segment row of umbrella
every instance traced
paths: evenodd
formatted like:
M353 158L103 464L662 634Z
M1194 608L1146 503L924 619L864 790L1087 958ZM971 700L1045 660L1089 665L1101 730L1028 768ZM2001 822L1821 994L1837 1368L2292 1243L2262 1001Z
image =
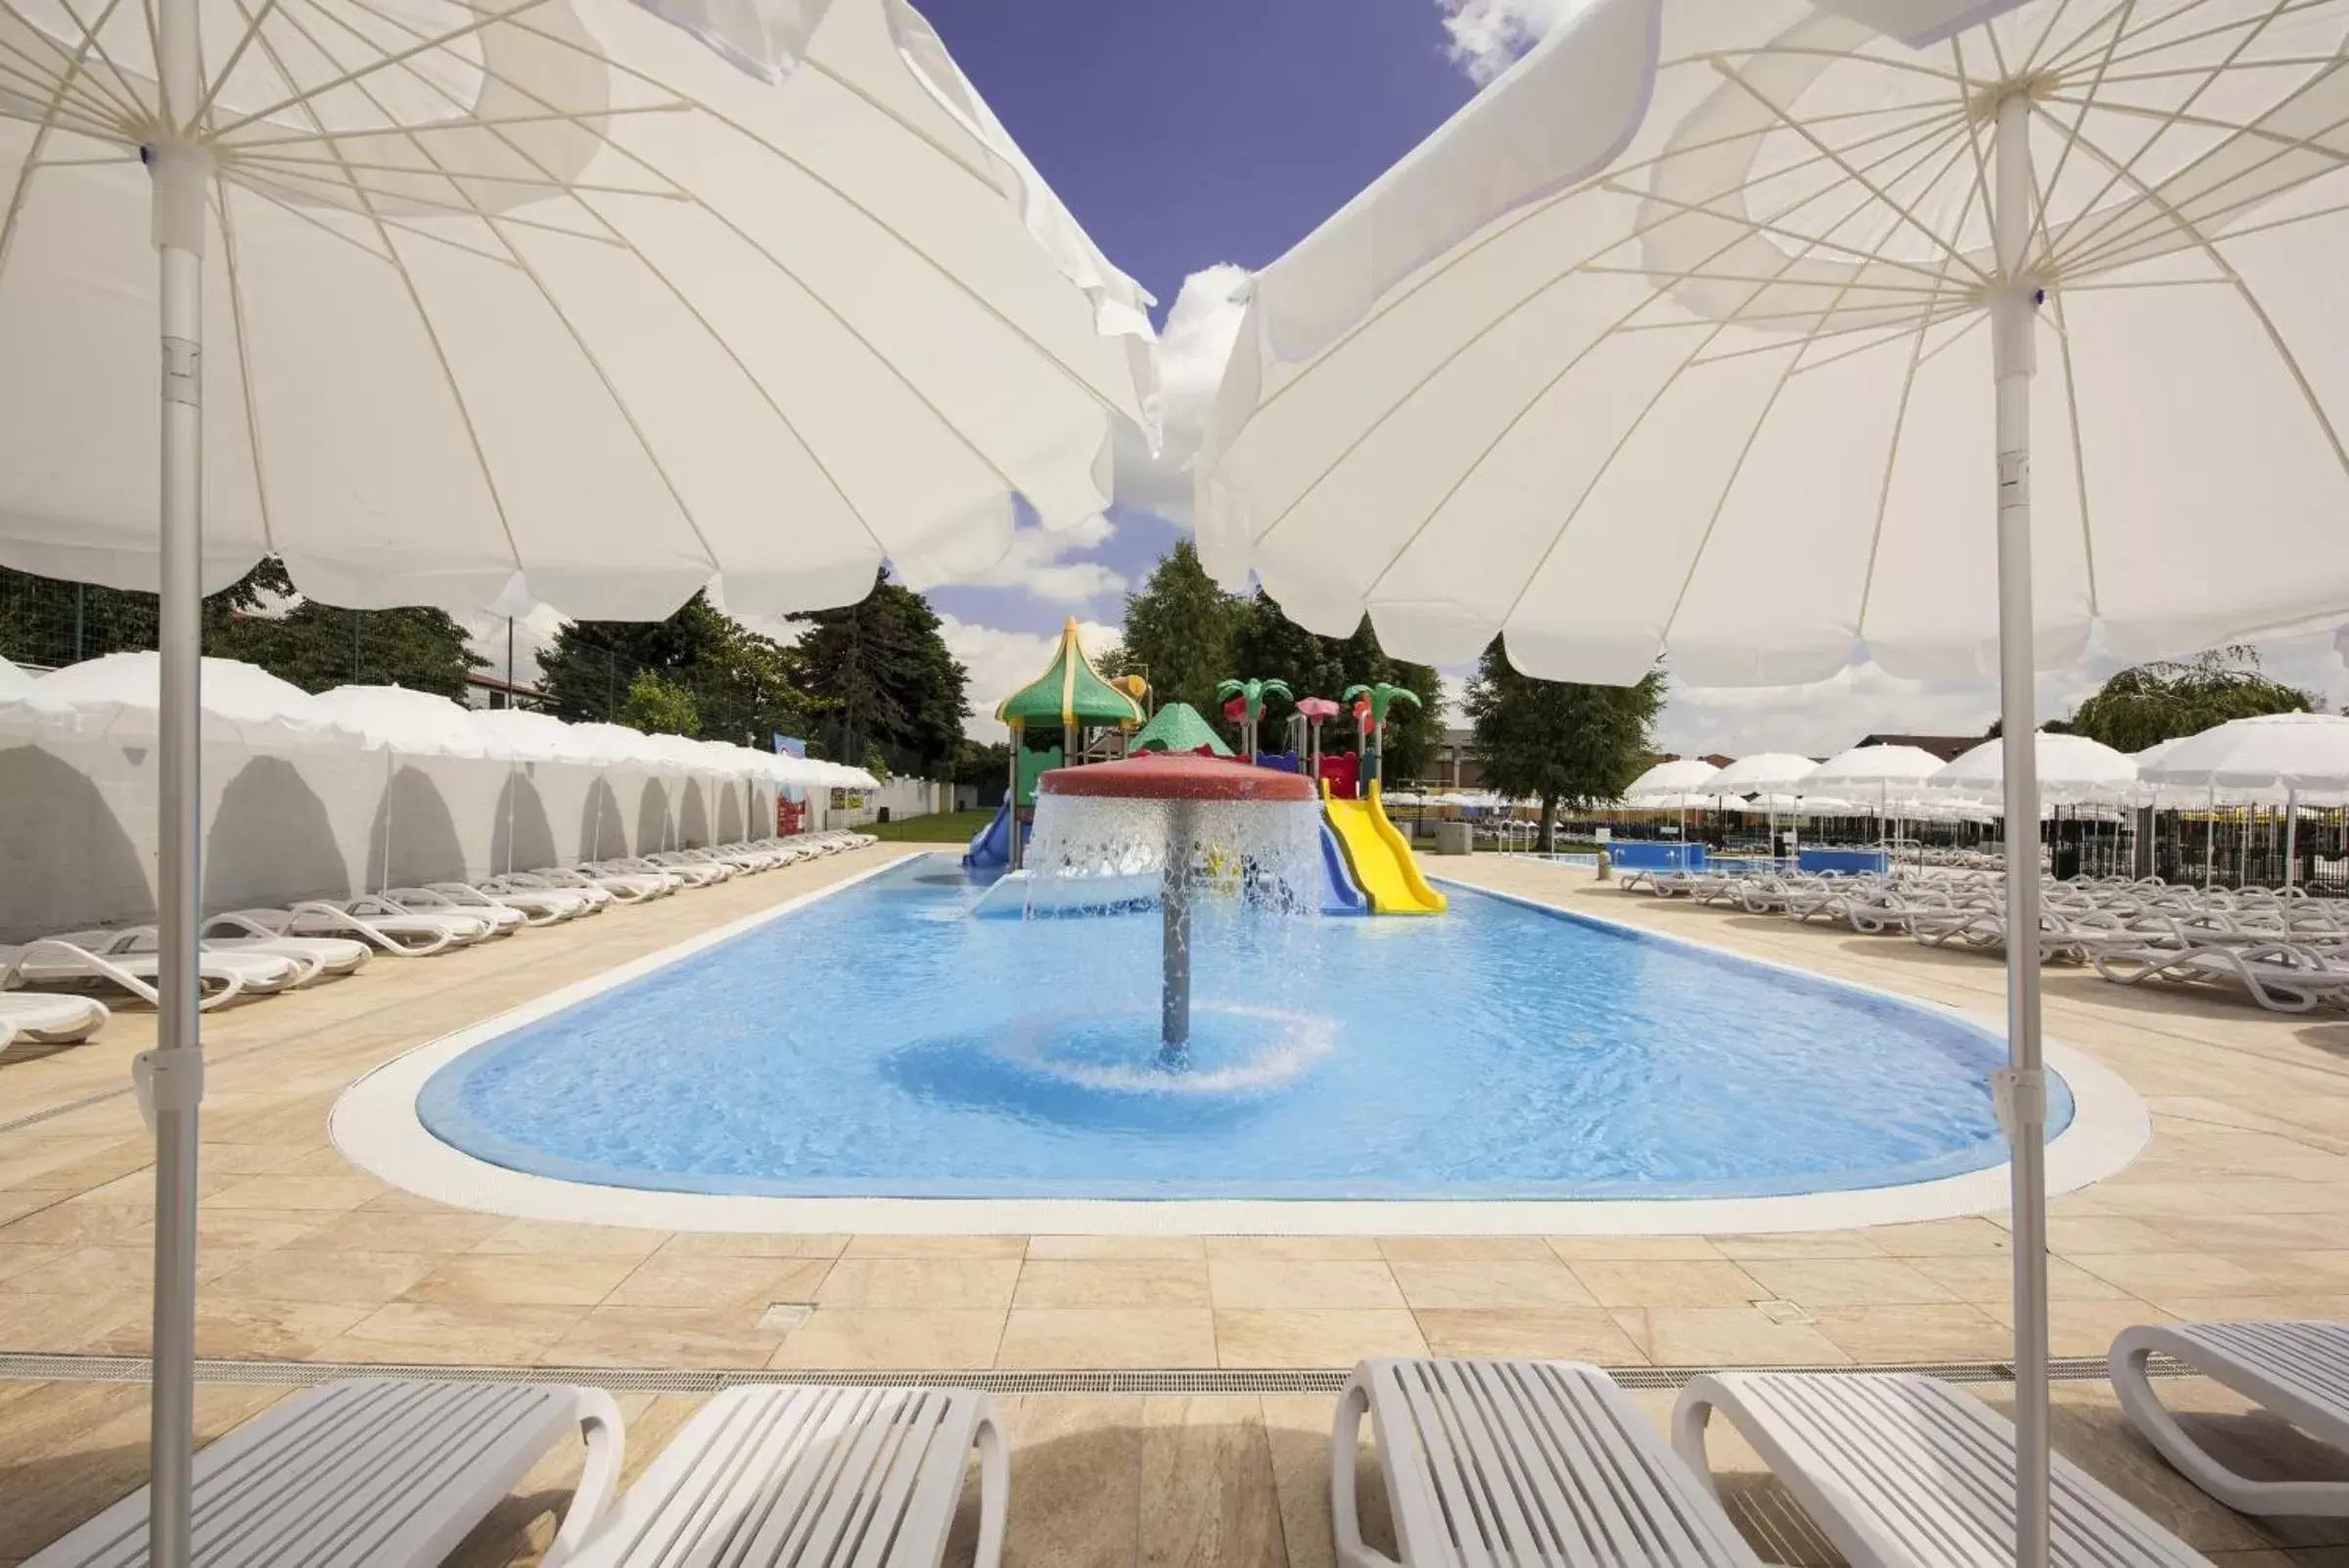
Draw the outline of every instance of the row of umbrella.
M2349 716L2316 714L2280 714L2231 720L2191 736L2167 741L2132 756L2079 735L2040 733L2033 744L2036 785L2041 811L2056 806L2290 805L2349 800ZM1720 767L1699 759L1674 760L1652 767L1625 791L1626 804L1651 808L1710 808L1734 799L1816 814L1888 814L1916 818L2004 799L2004 742L1993 738L1947 762L1919 748L1889 743L1857 747L1819 762L1792 754L1756 754Z
M347 685L314 695L242 661L204 660L199 726L204 742L273 750L310 746L380 750L403 756L691 771L760 780L795 788L874 788L879 782L867 771L829 761L598 722L576 723L523 710L473 711L438 695L392 686ZM61 736L152 740L161 726L159 654L118 652L33 676L0 661L0 736L36 740Z

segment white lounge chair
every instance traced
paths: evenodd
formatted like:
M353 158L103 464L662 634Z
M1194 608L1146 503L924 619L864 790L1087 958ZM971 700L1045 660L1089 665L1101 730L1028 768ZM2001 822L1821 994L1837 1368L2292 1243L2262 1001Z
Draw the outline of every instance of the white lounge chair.
M68 994L0 991L0 1036L47 1044L78 1043L97 1034L111 1016L105 1005L94 997Z
M1704 1430L1715 1409L1728 1417L1852 1568L2007 1568L2014 1561L2016 1462L2013 1427L2002 1415L1944 1381L1916 1373L1785 1373L1700 1374L1683 1389L1673 1415L1673 1446L1691 1469L1710 1480ZM2059 1568L2208 1568L2207 1559L2058 1454L2051 1461L2050 1562Z
M485 921L447 915L414 916L379 899L364 898L346 900L305 900L285 908L250 908L234 912L265 929L286 936L313 937L345 934L365 942L376 949L403 956L424 956L484 938L490 929Z
M290 936L274 930L245 911L230 911L209 917L200 932L207 950L253 951L314 959L323 973L340 976L355 973L371 959L374 949L364 942L345 937L311 937Z
M195 1458L193 1560L217 1568L426 1568L439 1564L547 1453L577 1430L587 1442L585 1468L560 1530L543 1559L544 1568L559 1568L586 1540L621 1471L622 1420L608 1394L571 1386L360 1379L329 1383L275 1406L204 1449ZM23 1568L132 1568L147 1561L150 1493L143 1487L36 1554Z
M2192 1441L2155 1396L2146 1367L2147 1358L2158 1353L2184 1363L2336 1448L2349 1450L2349 1323L2319 1320L2143 1324L2124 1329L2110 1350L2110 1378L2123 1410L2147 1441L2197 1486L2230 1507L2250 1514L2349 1517L2349 1481L2256 1482L2223 1466Z
M597 875L615 872L637 875L666 875L690 887L705 887L727 879L730 874L729 868L714 864L686 862L680 863L656 862L654 858L640 857L618 857L589 865L585 869Z
M485 924L491 936L512 935L530 923L530 917L522 910L482 898L462 899L434 888L416 887L387 888L376 897L410 914L461 914Z
M558 884L537 873L513 872L487 878L479 885L483 892L494 895L505 893L542 893L558 891L577 896L598 911L622 900L622 896L613 889L580 878L566 884Z
M615 871L598 872L583 868L547 867L514 875L554 887L592 889L605 892L622 901L637 901L671 895L682 885L681 880L663 871L634 872Z
M500 907L521 913L528 925L546 925L574 919L586 914L600 912L602 904L588 898L585 893L546 889L494 888L458 882L438 882L429 884L426 891L443 896L456 905L469 910Z
M2091 952L2091 961L2101 977L2120 984L2137 985L2149 981L2233 983L2271 1012L2308 1013L2322 1003L2349 996L2349 966L2331 962L2308 948L2273 942L2259 946L2196 945L2183 949L2151 946Z
M1463 1568L1472 1564L1636 1565L1640 1568L1758 1568L1759 1560L1707 1489L1668 1452L1650 1424L1598 1367L1573 1362L1415 1360L1362 1361L1340 1393L1331 1448L1333 1530L1340 1568L1395 1568L1397 1562L1363 1544L1358 1516L1356 1468L1360 1418L1369 1413L1405 1568Z
M112 985L160 1007L158 957L153 953L105 955L65 940L46 939L19 946L0 945L0 992L18 987ZM200 1007L209 1011L249 990L266 992L287 989L301 975L300 968L290 960L262 955L204 953L199 955Z
M1002 1547L1009 1489L1008 1456L990 1400L975 1391L944 1389L763 1386L720 1392L697 1412L594 1531L570 1568L665 1568L685 1563L719 1568L843 1565L936 1568L943 1556L974 1446L980 1457L980 1504L975 1568L997 1568Z

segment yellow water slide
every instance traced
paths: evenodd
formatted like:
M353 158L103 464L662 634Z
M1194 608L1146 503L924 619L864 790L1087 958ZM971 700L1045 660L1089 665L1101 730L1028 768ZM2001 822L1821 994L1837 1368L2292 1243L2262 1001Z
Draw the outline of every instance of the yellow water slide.
M1375 914L1433 914L1447 909L1447 899L1424 880L1410 847L1383 811L1379 783L1373 779L1368 800L1340 800L1331 798L1326 780L1322 784L1326 816L1338 838L1356 881L1367 895Z

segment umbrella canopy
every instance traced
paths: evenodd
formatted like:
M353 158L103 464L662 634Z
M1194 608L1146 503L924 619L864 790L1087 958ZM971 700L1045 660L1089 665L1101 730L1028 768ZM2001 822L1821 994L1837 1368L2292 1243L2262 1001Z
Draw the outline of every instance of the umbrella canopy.
M595 762L598 759L596 748L574 737L573 726L549 715L512 708L474 711L469 715L474 726L488 739L494 756L518 761Z
M320 712L362 738L363 744L400 754L484 758L491 755L491 739L477 722L480 715L443 697L394 686L345 685L320 694L313 700Z
M1213 756L1230 757L1231 751L1189 704L1168 703L1133 737L1128 749L1135 753L1153 750L1178 754L1196 752L1204 748Z
M2236 718L2195 735L2163 744L2159 757L2141 768L2145 781L2170 790L2216 791L2223 800L2233 792L2253 792L2269 796L2334 797L2349 793L2349 716L2294 713Z
M59 722L82 733L109 738L154 741L161 726L160 656L152 651L111 654L64 668L34 679L26 696L0 706L0 727L17 729ZM204 659L200 730L203 742L267 748L320 744L354 744L357 738L304 691L253 666L233 660Z
M2124 803L2136 800L2141 794L2137 762L2130 757L2083 735L2040 733L2035 737L2036 778L2042 804ZM2002 799L2004 775L2003 740L1989 740L1929 774L1925 782L1936 788L1975 798Z
M27 695L33 687L34 677L4 658L0 658L0 701L9 701Z
M1804 793L1830 793L1862 798L1886 799L1902 786L1911 786L1929 778L1943 766L1939 758L1917 747L1880 744L1850 749L1818 764L1800 780Z
M832 0L733 62L630 0L581 0L497 12L451 0L321 23L311 8L181 0L205 46L179 137L160 105L158 38L132 7L85 36L67 8L12 6L18 65L0 115L47 121L0 150L0 181L20 193L0 293L0 352L28 370L0 391L0 562L129 589L158 587L152 168L193 180L187 246L200 254L204 400L205 588L215 590L272 552L303 592L334 605L484 609L510 589L582 618L659 619L715 577L730 609L768 615L860 600L885 557L916 585L990 564L1009 545L1016 490L1054 528L1101 510L1113 421L1139 421L1147 296L1102 257L1029 166L922 18L899 0ZM150 143L186 149L142 166Z
M1069 617L1047 666L1035 681L1004 699L995 710L995 717L1002 722L1040 725L1139 727L1145 717L1139 705L1128 693L1115 686L1099 673L1082 648L1076 620Z
M1681 805L1680 798L1703 789L1709 798L1721 768L1700 759L1681 759L1654 764L1625 789L1622 799L1628 804L1652 805L1660 801L1669 806Z
M1792 795L1795 787L1818 766L1812 759L1794 754L1761 753L1738 759L1724 768L1711 780L1712 786L1724 792L1744 796L1758 795L1779 797Z

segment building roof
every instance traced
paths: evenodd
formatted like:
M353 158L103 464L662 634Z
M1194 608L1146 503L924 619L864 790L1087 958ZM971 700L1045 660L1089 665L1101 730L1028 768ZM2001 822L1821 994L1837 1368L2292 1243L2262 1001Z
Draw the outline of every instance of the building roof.
M1205 747L1213 757L1230 757L1231 751L1191 705L1176 702L1166 704L1134 737L1128 748L1130 752L1156 750L1174 754L1194 753Z
M1893 745L1913 747L1932 754L1945 761L1953 761L1983 742L1980 735L1952 736L1948 735L1880 733L1864 736L1857 746Z
M1053 655L1037 680L1003 700L994 712L997 719L1007 723L1059 725L1067 729L1078 725L1136 728L1145 718L1138 702L1111 684L1096 669L1082 648L1076 619L1068 618Z

